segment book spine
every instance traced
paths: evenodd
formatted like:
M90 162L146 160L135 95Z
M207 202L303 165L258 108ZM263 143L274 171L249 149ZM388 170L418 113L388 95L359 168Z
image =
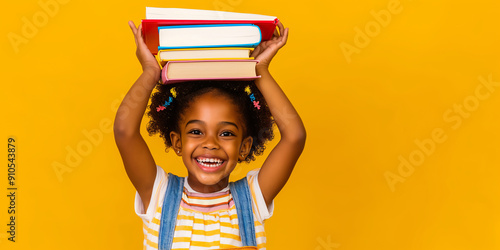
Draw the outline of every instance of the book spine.
M161 74L161 80L163 84L170 84L180 82L190 81L197 80L251 80L256 79L261 77L260 75L253 77L243 77L221 78L190 78L174 79L170 79L167 77L169 64L174 63L189 63L194 61L185 60L187 61L168 61L164 67L163 68ZM230 60L198 60L194 62L253 62L257 63L260 61L256 60L245 60L234 59Z

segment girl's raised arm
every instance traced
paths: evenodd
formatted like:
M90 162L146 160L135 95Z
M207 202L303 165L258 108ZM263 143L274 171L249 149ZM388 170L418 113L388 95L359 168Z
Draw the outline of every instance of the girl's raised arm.
M137 47L136 54L142 66L143 72L136 81L127 93L117 111L114 123L114 132L115 140L124 164L125 169L129 178L139 194L144 204L144 211L147 211L156 175L156 164L146 143L140 133L140 125L151 93L159 79L160 75L160 69L154 57L148 49L143 40L141 32L141 25L137 29L131 20L129 25L134 35Z
M273 39L261 43L254 51L253 55L259 62L257 65L257 71L262 77L256 80L256 84L263 95L271 111L280 132L281 138L279 142L266 159L259 173L258 179L261 190L265 200L268 206L286 183L304 147L306 138L306 133L305 128L299 115L285 94L270 74L268 68L271 60L280 48L285 45L288 37L288 28L285 30L282 24L278 23L279 31L279 35L276 31Z

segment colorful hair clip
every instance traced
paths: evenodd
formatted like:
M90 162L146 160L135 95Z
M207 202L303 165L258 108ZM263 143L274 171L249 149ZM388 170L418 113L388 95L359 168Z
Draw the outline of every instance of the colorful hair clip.
M247 86L245 89L245 91L249 96L251 102L253 103L254 107L258 109L259 111L261 106L260 107L259 102L260 101L256 101L254 94L252 93L251 92L250 86Z
M168 106L173 102L173 98L176 98L177 93L176 92L175 87L171 89L170 92L172 95L173 96L169 96L168 100L162 105L161 105L156 108L157 110L157 112L159 112L166 109L167 105Z
M259 101L253 101L254 107L258 109L259 111L260 109Z
M245 91L249 96L251 93L250 86L246 86Z
M177 92L176 94L175 86L173 89L172 87L170 91L173 97L176 98Z

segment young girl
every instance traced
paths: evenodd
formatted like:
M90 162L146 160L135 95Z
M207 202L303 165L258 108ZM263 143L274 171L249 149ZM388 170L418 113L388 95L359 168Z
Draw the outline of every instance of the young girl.
M137 47L136 54L142 67L143 72L124 98L117 112L114 125L115 140L121 155L127 174L137 191L135 199L135 212L143 219L144 249L231 249L247 245L255 247L247 249L266 249L266 239L263 224L273 213L273 200L286 183L304 147L306 135L305 129L298 114L268 70L272 58L287 41L288 31L278 22L279 30L271 40L262 42L251 55L259 61L255 69L262 77L254 81L198 81L164 85L157 84L160 77L160 69L155 59L146 46L141 35L141 26L137 27L130 20L129 24L134 34ZM151 119L147 128L150 135L157 133L164 139L167 149L171 148L182 160L188 171L188 177L182 178L169 174L156 164L140 132L140 126L150 95L156 85L158 91L152 95L148 114ZM229 177L238 162L250 162L263 152L265 143L273 138L272 127L275 122L282 138L259 169L250 171L242 181L229 184Z

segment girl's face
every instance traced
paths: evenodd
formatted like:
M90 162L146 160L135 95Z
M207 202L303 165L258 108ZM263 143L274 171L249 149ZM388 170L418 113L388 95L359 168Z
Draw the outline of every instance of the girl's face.
M212 91L196 97L185 111L179 123L180 134L176 132L170 132L173 147L177 154L182 156L183 161L188 171L188 181L190 186L195 190L199 192L213 192L218 191L227 186L230 174L236 166L238 159L244 160L250 150L252 143L252 137L243 138L245 132L245 128L241 117L236 106L225 96Z

